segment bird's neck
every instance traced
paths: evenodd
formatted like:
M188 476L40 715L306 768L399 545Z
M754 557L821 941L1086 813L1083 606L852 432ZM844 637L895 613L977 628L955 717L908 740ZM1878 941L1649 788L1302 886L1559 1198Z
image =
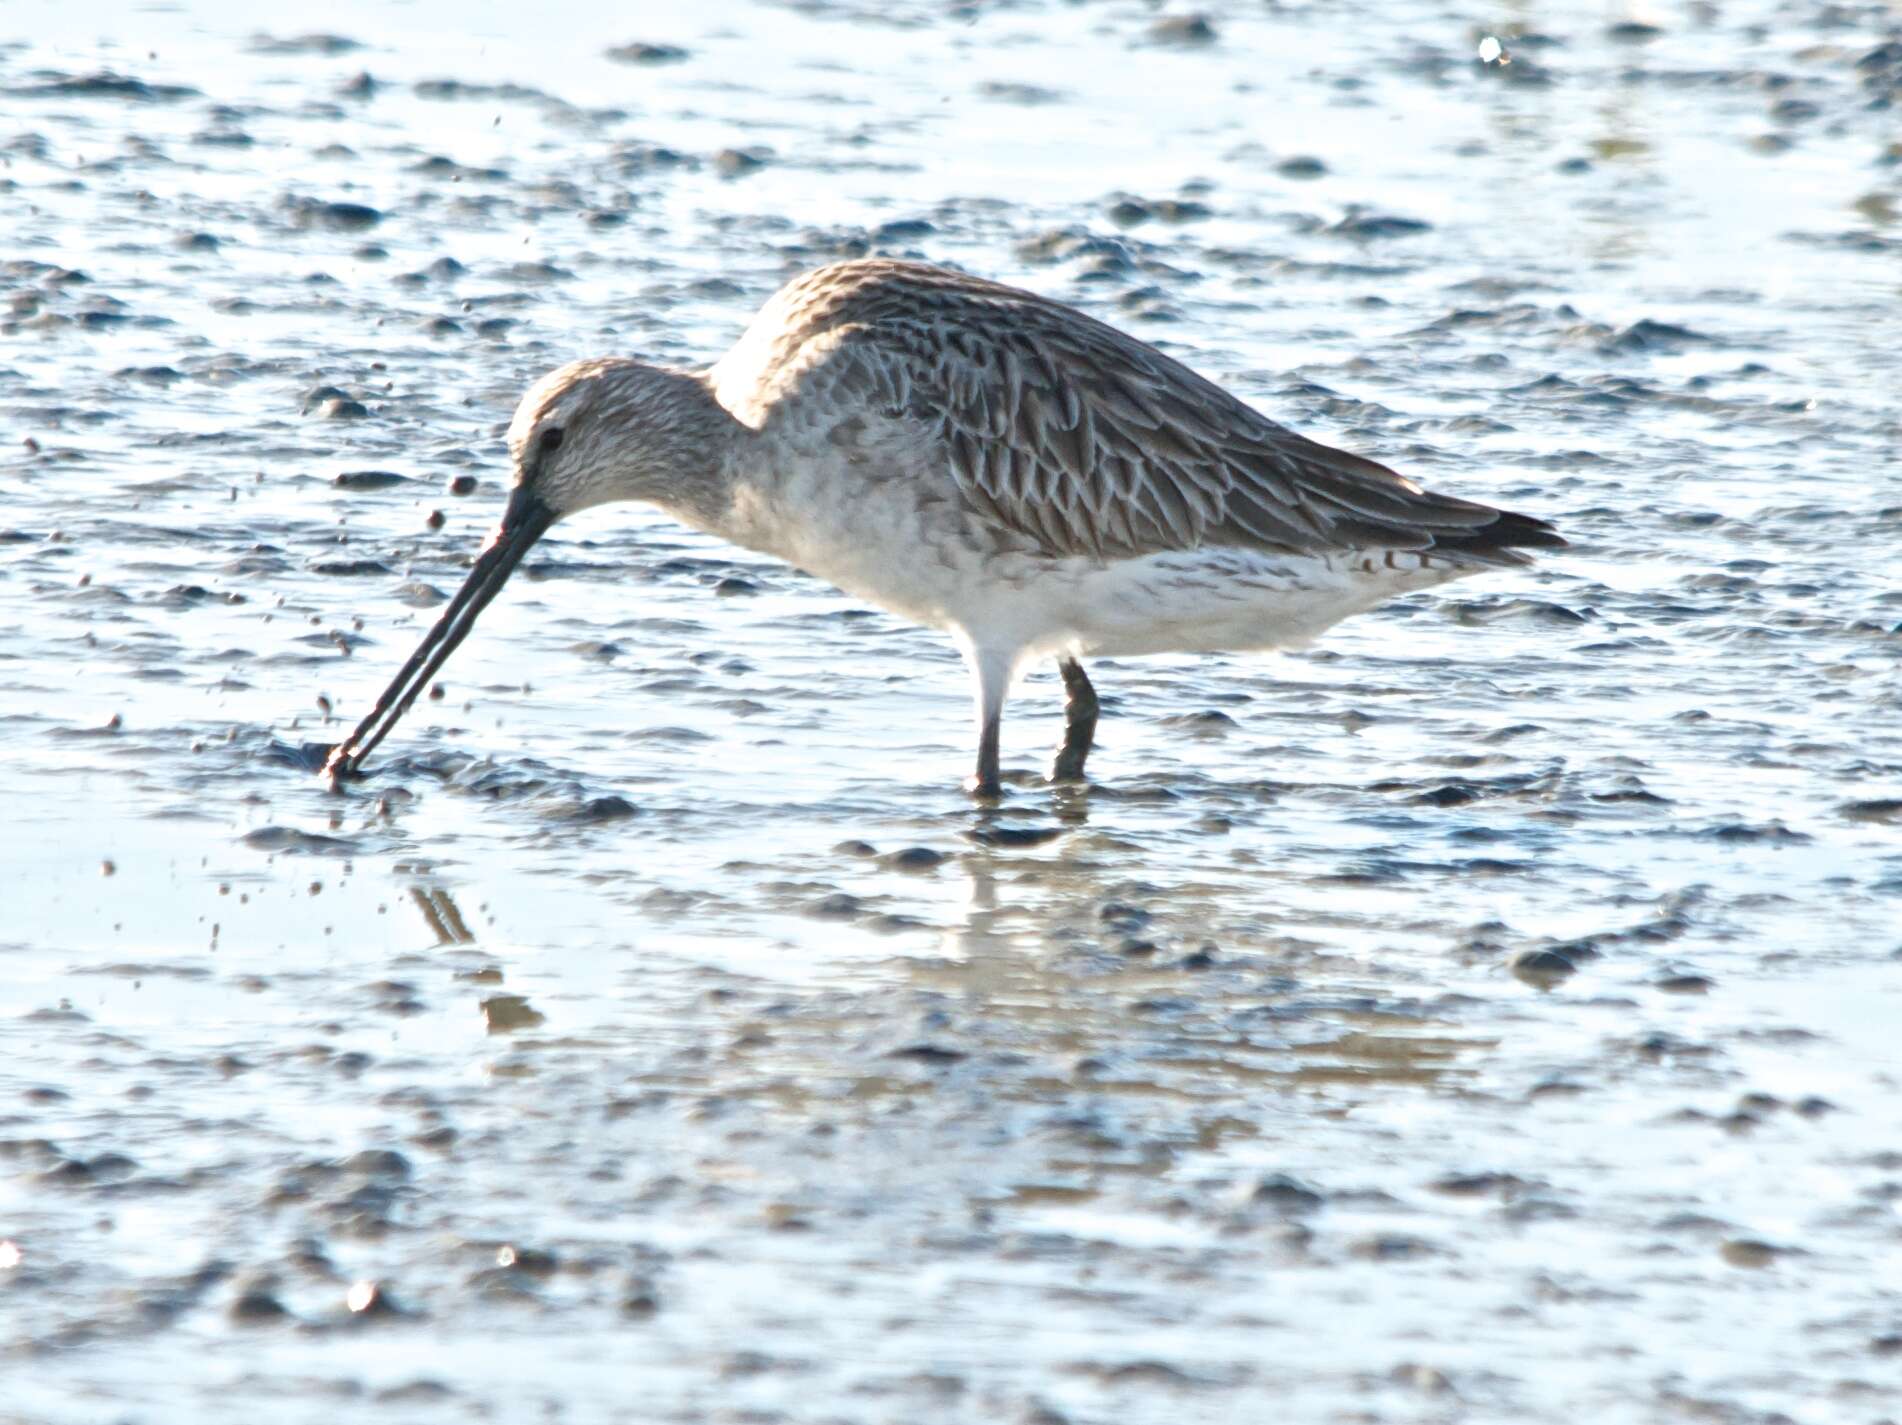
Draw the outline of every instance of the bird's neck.
M685 524L734 544L788 559L790 551L783 547L784 520L780 508L780 477L764 436L719 402L710 383L696 374L691 417L673 459L680 478L668 481L664 495L653 501L667 514Z
M640 457L607 498L635 499L651 504L688 526L731 539L735 500L755 434L720 403L702 372L655 368L648 379L656 388L665 382L666 400L655 404L665 418L643 422L630 438L639 437Z

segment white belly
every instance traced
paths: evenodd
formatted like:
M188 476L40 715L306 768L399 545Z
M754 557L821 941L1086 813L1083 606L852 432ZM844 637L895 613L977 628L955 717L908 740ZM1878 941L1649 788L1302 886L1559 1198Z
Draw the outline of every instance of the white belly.
M1056 638L1075 651L1120 656L1168 652L1221 652L1277 649L1304 646L1339 621L1402 592L1428 587L1467 573L1442 559L1428 566L1416 555L1377 552L1323 556L1284 555L1228 548L1172 553L1063 572L1043 610L1053 626L1037 643Z
M951 632L962 645L1019 668L1032 659L1053 654L1128 656L1157 653L1265 650L1302 646L1342 619L1400 593L1433 586L1474 570L1408 553L1371 552L1312 557L1221 547L1102 562L1080 557L1053 559L1026 551L1024 541L916 501L917 486L901 481L859 488L846 500L835 482L788 482L719 532L732 540L768 552L903 618Z

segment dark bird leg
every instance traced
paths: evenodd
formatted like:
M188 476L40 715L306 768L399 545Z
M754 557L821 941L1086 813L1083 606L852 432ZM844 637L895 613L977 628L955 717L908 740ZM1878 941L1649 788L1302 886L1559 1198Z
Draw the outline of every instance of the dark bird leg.
M1073 658L1064 658L1058 663L1066 691L1066 732L1051 772L1052 782L1079 782L1084 780L1084 763L1092 747L1099 709L1096 692L1079 661Z
M1001 796L1000 746L1001 718L1015 664L1015 650L980 650L966 648L965 655L974 676L975 711L979 731L978 754L975 775L964 782L965 790L979 799L994 800Z
M966 788L975 798L994 799L1001 795L1000 767L1000 741L1001 711L987 715L981 727L975 776L966 783Z

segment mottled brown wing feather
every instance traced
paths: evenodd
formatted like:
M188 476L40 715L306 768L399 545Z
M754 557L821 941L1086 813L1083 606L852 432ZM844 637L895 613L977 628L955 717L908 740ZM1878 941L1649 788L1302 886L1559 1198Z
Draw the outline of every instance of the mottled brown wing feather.
M1521 549L1565 543L1545 522L1427 491L1372 460L1322 445L1286 429L1157 349L1062 304L1023 291L922 264L868 259L819 269L779 294L774 360L796 366L818 337L828 337L818 384L850 386L853 395L922 423L940 439L971 510L1058 556L1120 557L1209 546L1241 546L1314 553L1372 550L1433 551L1474 563L1525 563Z

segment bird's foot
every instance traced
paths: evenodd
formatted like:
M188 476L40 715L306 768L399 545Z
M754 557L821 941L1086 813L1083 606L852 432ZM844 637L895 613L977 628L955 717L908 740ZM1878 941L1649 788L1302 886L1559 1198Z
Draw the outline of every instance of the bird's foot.
M1060 751L1055 759L1048 777L1050 784L1082 784L1088 781L1084 771L1084 755L1076 753L1067 747Z

